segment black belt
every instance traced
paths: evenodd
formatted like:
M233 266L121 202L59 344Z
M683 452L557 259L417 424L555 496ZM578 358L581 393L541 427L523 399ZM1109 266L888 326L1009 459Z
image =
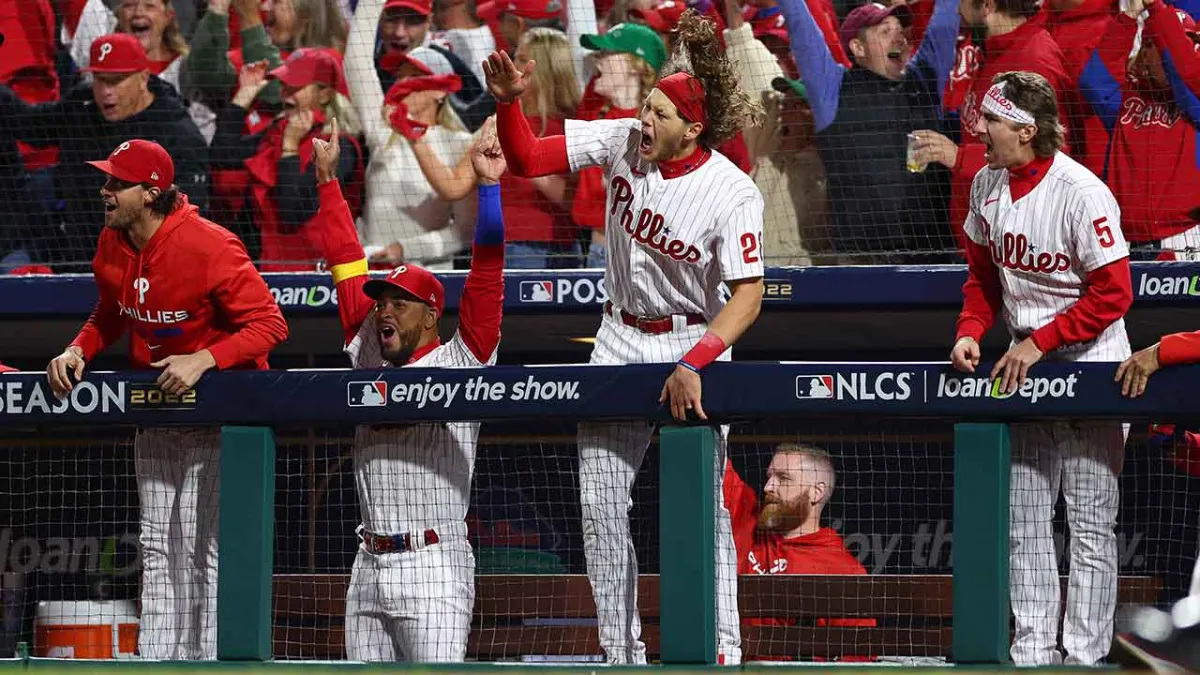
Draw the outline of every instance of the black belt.
M641 317L619 310L616 315L623 323L640 331L647 334L662 334L674 331L673 315L655 318ZM703 324L705 320L702 315L691 313L679 315L685 317L687 326ZM605 302L604 311L611 316L614 315L614 307L611 302Z

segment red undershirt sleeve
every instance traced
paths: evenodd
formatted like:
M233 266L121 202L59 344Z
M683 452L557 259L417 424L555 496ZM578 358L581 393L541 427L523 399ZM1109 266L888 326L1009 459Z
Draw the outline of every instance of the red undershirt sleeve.
M1128 258L1122 258L1089 272L1086 281L1087 287L1082 298L1064 312L1058 315L1049 323L1033 332L1031 337L1040 351L1048 353L1064 345L1081 343L1093 340L1110 325L1125 315L1133 301L1132 283Z

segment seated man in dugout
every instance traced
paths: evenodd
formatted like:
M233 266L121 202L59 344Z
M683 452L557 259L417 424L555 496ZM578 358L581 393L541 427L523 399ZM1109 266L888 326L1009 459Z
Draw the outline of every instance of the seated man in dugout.
M833 495L836 479L832 459L828 453L815 447L790 443L777 446L769 466L761 504L756 490L747 485L727 459L724 481L724 499L730 512L740 575L759 574L866 575L866 570L847 549L841 537L834 529L821 526L821 514ZM872 627L877 624L874 618L816 618L815 626L846 627ZM796 617L743 618L743 625L798 625ZM840 656L841 661L864 661L870 658L862 656ZM748 653L746 660L765 660L769 658Z

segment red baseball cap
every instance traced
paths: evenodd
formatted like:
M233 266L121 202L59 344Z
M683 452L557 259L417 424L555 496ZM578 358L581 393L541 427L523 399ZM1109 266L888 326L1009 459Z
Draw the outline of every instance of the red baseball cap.
M645 10L634 8L629 11L630 16L640 21L657 32L663 34L672 32L682 15L689 7L681 1L671 0L666 0L649 9Z
M849 52L849 42L858 36L859 31L879 24L889 17L895 15L903 26L911 25L912 19L911 12L904 3L889 6L876 2L870 2L856 8L850 12L842 23L839 32L839 37L847 52Z
M387 0L384 6L385 10L394 8L409 9L423 16L429 16L432 12L432 0Z
M433 273L420 266L412 264L404 264L393 269L385 279L373 279L363 284L363 291L370 299L378 301L385 290L399 288L434 308L439 317L443 314L445 293L443 285Z
M91 44L89 65L83 72L102 73L131 73L149 70L150 63L144 47L133 35L125 33L114 33L96 38Z
M350 98L348 86L341 63L340 57L332 55L329 50L320 48L301 48L292 53L283 64L269 72L268 77L279 80L288 87L299 88L314 83L321 83L331 87L344 96Z
M477 6L477 14L480 18L486 20L493 19L507 12L525 19L539 21L560 18L563 8L562 0L494 0Z
M1182 25L1185 32L1193 36L1197 33L1197 25L1193 17L1187 12L1178 8L1173 8Z
M385 95L384 104L393 104L402 102L405 97L414 92L435 90L452 94L462 90L462 81L459 75L431 75L401 78L396 81Z
M107 160L87 161L88 164L120 180L133 183L147 184L165 191L172 185L174 177L174 168L172 159L164 148L155 142L141 139L133 139L122 143L110 154Z

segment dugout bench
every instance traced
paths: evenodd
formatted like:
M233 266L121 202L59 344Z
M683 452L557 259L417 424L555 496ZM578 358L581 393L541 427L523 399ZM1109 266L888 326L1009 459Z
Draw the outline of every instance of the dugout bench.
M952 657L953 578L949 575L745 575L739 578L739 603L742 619L794 617L797 626L743 625L743 653L749 658L834 658L845 655ZM585 575L513 575L478 575L473 625L467 648L467 659L482 661L518 660L522 655L582 657L601 654L596 627L587 624L596 614L589 582ZM345 659L343 616L349 574L293 574L273 576L273 653L276 659ZM639 607L643 622L642 636L652 661L659 656L659 575L640 575ZM1161 580L1151 576L1121 576L1118 587L1118 604L1155 604L1162 590ZM819 618L876 618L875 627L818 626Z

